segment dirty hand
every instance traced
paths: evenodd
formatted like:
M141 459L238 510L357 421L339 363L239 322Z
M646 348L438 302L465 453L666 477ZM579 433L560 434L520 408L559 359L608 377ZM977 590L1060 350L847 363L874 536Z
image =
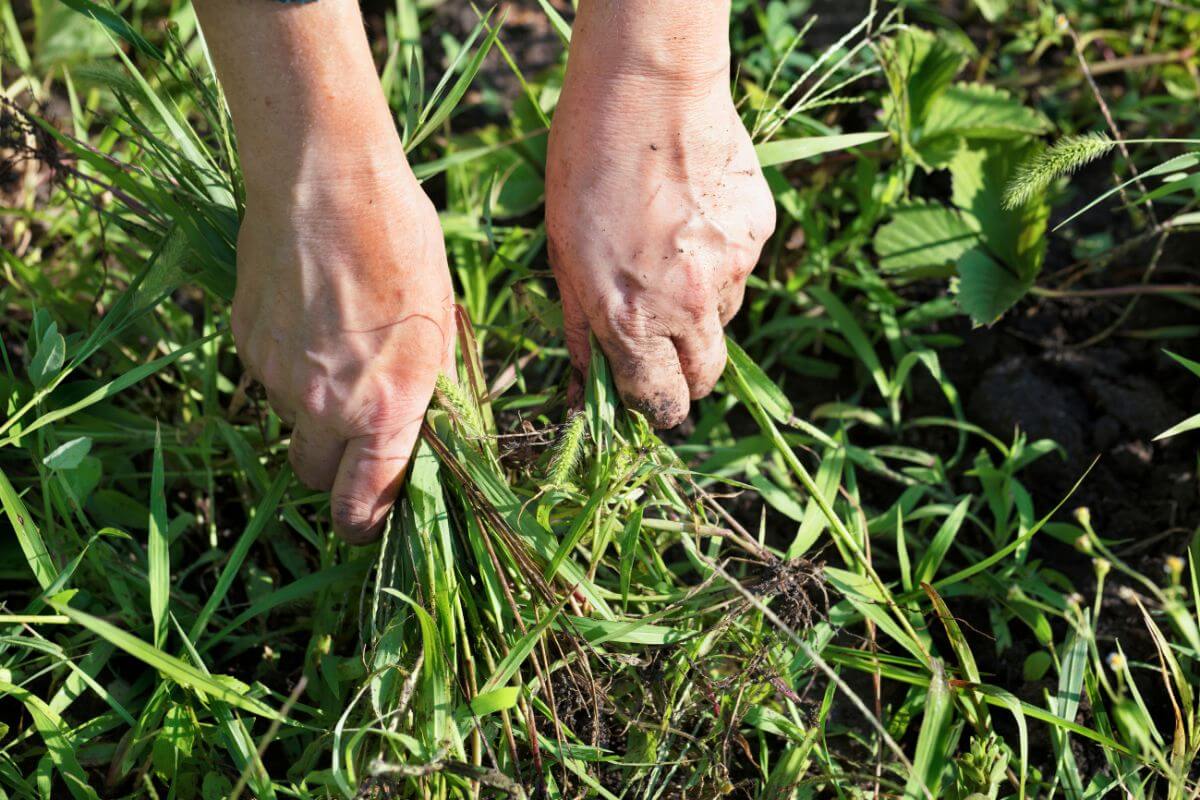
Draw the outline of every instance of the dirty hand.
M266 387L269 402L284 420L294 425L288 454L299 480L315 490L332 490L331 506L334 530L353 544L375 539L398 490L439 372L452 370L453 297L440 226L435 209L417 183L399 151L379 160L387 167L342 171L325 161L317 173L288 178L286 186L266 194L248 193L247 210L238 243L238 281L231 322L239 354L250 373Z
M293 426L289 456L299 480L317 490L331 490L333 527L344 539L361 544L376 537L397 494L439 371L449 370L452 344L452 290L438 215L409 168L374 67L357 2L341 0L296 5L238 0L197 0L195 6L231 109L246 189L246 211L238 240L238 280L231 321L238 352L251 375L265 385L270 403Z
M580 3L565 82L550 133L546 183L546 219L551 263L562 297L567 343L574 367L586 373L592 333L606 353L622 400L662 429L681 423L688 413L689 401L710 393L727 360L722 328L741 306L745 282L776 222L773 200L729 93L728 2L694 3L681 0L592 0ZM660 7L679 3L678 15Z

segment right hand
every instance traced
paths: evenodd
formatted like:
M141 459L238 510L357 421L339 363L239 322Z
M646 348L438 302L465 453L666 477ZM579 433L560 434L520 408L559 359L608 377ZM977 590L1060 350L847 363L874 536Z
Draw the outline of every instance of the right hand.
M375 540L396 497L439 372L453 372L453 292L437 212L409 170L397 139L352 164L340 163L336 141L296 167L296 173L247 187L247 209L238 240L238 281L231 326L240 357L250 374L265 386L269 402L284 421L294 425L288 455L299 480L311 489L330 491L334 531L353 544Z

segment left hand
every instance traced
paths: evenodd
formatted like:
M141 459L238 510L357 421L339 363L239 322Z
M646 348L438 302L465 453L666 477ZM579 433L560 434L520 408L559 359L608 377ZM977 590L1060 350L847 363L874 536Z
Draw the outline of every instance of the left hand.
M709 394L722 372L727 358L722 328L741 307L746 281L775 225L775 206L749 138L730 97L727 65L703 78L661 80L612 71L590 72L584 55L570 67L550 134L547 168L546 220L551 264L562 296L567 343L574 366L586 375L590 354L589 334L594 334L605 352L623 401L659 428L673 427L686 419L690 401ZM572 59L585 44L573 39Z

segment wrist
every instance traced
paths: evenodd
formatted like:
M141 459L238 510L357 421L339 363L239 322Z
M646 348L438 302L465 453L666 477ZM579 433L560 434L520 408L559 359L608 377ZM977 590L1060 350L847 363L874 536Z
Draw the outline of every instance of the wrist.
M730 51L728 39L731 0L580 0L570 51L569 70L578 74L625 76L686 91L694 87L708 89L716 82L729 81Z
M247 206L287 217L294 224L310 228L315 232L334 222L360 215L371 205L393 208L399 203L406 205L425 195L406 160L398 138L393 131L392 141L378 140L354 146L343 141L312 140L294 157L281 161L243 157Z
M379 184L415 181L397 132L389 117L373 124L360 120L348 120L343 124L327 115L317 115L310 120L298 118L276 137L239 137L239 157L248 198L291 195L295 187L315 184L348 185L363 182Z

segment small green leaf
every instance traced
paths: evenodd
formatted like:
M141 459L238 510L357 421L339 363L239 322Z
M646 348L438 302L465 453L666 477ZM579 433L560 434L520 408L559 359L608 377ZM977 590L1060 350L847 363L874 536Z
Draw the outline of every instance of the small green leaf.
M36 351L30 363L29 370L30 379L36 389L44 388L55 377L62 368L65 361L66 347L65 338L57 331L57 324L52 322L39 340Z
M80 437L60 445L43 459L43 464L51 469L66 471L75 469L81 464L90 451L93 440L89 437Z
M512 708L516 705L520 692L520 688L513 686L504 686L485 693L480 693L470 701L469 706L472 713L478 717Z
M1009 10L1010 4L1010 0L974 0L974 3L982 15L988 22L993 23L998 22Z
M1053 663L1051 655L1046 650L1038 650L1029 654L1026 658L1023 664L1023 679L1027 682L1036 682L1042 680L1049 670Z

